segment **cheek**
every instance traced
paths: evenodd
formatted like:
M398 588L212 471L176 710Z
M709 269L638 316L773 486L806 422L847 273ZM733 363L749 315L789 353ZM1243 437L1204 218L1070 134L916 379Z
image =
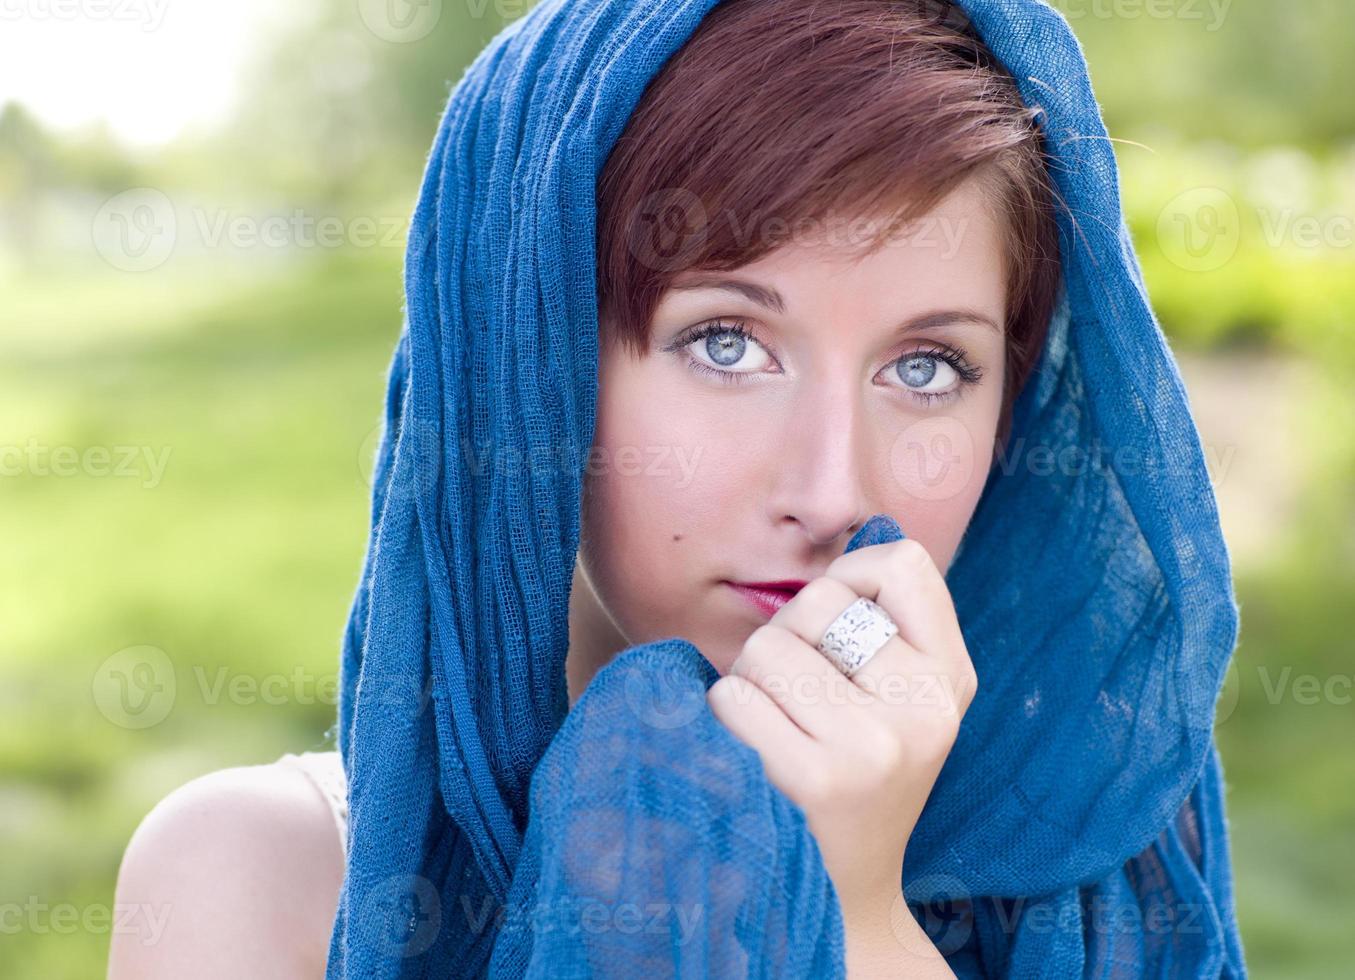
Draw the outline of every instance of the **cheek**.
M910 423L892 439L889 451L889 490L887 496L893 512L903 515L911 525L910 533L921 540L941 569L947 568L981 496L991 468L999 405L996 397L977 399L950 414L929 416Z
M750 472L757 464L756 455L749 452L749 446L761 444L758 436L722 399L694 397L660 370L635 369L613 382L599 400L598 424L590 466L591 479L614 510L608 517L633 538L663 531L670 541L673 533L696 537L738 519Z
M599 395L595 436L585 472L584 547L591 578L614 619L633 642L651 634L691 632L691 613L703 585L702 572L721 551L722 530L745 521L749 460L747 434L730 425L727 411L705 410L702 399L695 399L643 365L611 366Z

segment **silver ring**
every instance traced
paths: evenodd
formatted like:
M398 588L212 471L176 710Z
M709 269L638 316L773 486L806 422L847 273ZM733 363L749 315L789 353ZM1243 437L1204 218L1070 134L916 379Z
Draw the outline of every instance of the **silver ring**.
M866 597L859 597L833 620L818 643L818 648L837 669L850 678L861 669L898 630L897 624L881 606Z

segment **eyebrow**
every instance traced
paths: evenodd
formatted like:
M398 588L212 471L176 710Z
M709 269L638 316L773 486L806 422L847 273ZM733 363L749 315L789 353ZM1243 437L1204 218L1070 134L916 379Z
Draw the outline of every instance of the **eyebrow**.
M675 290L714 289L736 293L755 303L780 314L785 312L785 301L776 289L739 279L723 277L702 277L670 288ZM979 311L968 309L953 309L932 311L918 315L899 325L896 332L905 333L928 330L964 322L980 324L1000 333L1004 330L997 322Z

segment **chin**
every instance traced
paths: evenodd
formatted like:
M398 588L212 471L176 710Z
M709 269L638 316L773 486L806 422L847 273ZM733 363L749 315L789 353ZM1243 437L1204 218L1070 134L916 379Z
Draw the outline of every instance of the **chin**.
M712 665L721 676L727 675L734 661L741 652L741 645L732 647L726 642L705 644L694 643L705 659Z

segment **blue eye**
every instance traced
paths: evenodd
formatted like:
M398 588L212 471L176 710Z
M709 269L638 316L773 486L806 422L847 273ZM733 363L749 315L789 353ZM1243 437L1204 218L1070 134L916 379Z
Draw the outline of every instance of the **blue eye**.
M910 356L896 362L896 370L902 380L911 387L921 388L927 385L936 377L939 365L944 364L935 358L926 356ZM948 365L943 365L953 374L955 370Z
M717 320L701 324L685 332L663 348L666 352L685 351L689 368L697 373L712 376L724 383L743 383L777 363L764 346L738 321ZM964 352L956 348L940 344L899 357L891 366L899 382L918 401L926 405L960 396L963 388L978 382L984 373L982 369L968 364Z
M665 349L670 351L685 350L690 355L689 366L696 372L715 376L725 383L738 383L776 363L769 353L740 323L731 321L713 321L701 325L686 333Z
M726 331L721 333L709 334L704 338L704 351L718 366L727 367L735 365L744 356L748 343L748 339L737 331Z
M977 383L983 374L982 369L970 366L966 361L963 352L949 347L936 346L905 355L894 362L894 373L910 393L925 405L957 397L965 387Z

